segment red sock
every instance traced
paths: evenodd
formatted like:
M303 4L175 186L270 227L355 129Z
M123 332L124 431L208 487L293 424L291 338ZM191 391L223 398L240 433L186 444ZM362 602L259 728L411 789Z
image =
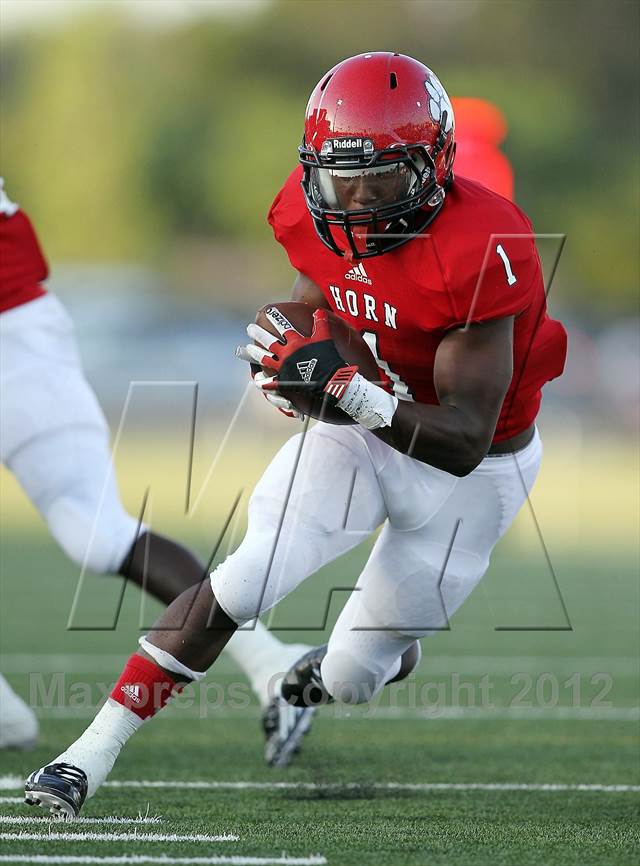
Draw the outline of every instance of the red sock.
M152 716L166 704L173 692L181 690L183 685L177 684L171 676L154 662L134 653L126 663L125 667L110 696L115 701L126 707L142 719L146 719Z

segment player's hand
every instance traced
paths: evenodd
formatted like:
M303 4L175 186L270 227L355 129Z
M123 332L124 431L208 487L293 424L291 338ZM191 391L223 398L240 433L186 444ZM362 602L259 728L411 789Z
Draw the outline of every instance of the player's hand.
M272 381L273 377L268 377L262 370L253 375L253 380L254 384L271 405L275 406L281 413L288 417L303 421L305 420L305 416L285 397L273 391L264 390L263 385Z
M251 375L253 383L271 405L275 406L281 413L288 417L304 421L305 415L298 411L288 399L273 391L267 391L262 388L264 384L272 381L273 377L269 377L262 369L257 369L257 362L248 350L258 348L254 346L250 345L236 348L236 356L250 363L251 367Z
M263 382L262 390L276 392L285 397L287 390L308 390L311 396L319 396L329 387L333 390L335 374L340 374L338 378L351 379L357 371L357 366L349 366L340 355L330 335L328 310L318 309L313 313L314 325L311 336L307 337L300 333L277 308L269 308L264 312L280 336L276 337L257 324L248 325L247 334L255 343L241 348L237 353L239 357L275 371L274 375ZM331 390L326 391L332 396L340 396Z

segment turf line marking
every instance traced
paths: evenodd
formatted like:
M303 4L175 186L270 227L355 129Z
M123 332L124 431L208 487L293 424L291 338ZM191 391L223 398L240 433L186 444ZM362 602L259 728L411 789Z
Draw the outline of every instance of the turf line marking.
M11 841L31 841L44 839L48 842L53 841L95 841L168 842L232 842L239 841L239 836L231 834L216 835L204 834L170 834L126 832L122 833L112 832L89 832L83 833L61 832L52 832L49 826L49 832L41 833L32 833L24 831L17 833L0 833L0 840Z
M541 672L546 671L571 673L583 671L594 673L603 671L620 675L633 675L638 673L640 664L636 656L563 657L527 655L523 656L490 655L484 656L461 655L434 655L429 658L428 669L430 674L448 674L452 672L471 674L502 673L511 675L516 672ZM36 654L2 653L2 672L11 674L72 672L77 673L111 674L114 680L127 658L126 654L53 654L45 656ZM225 665L225 677L231 669Z
M73 825L140 825L157 825L163 822L160 817L139 817L133 818L110 816L103 817L78 817L73 820ZM12 824L17 825L40 824L56 826L60 826L63 822L59 819L53 817L41 816L16 816L0 815L0 824ZM25 801L15 798L19 802Z
M24 797L0 797L0 804L24 804Z
M295 790L320 791L358 790L457 791L472 790L499 791L588 792L617 793L640 792L640 785L623 784L575 783L540 783L426 782L422 783L378 782L329 783L295 782L222 781L206 780L198 781L176 780L113 780L104 783L103 788L123 789L128 788L139 789L204 790L253 790L262 791ZM0 789L13 790L22 786L23 782L19 776L0 776Z
M190 781L164 781L125 780L105 782L105 787L120 788L157 788L180 789L225 790L304 790L313 791L362 790L453 791L475 790L494 791L602 792L607 793L630 792L640 792L640 785L569 784L557 783L400 783L393 782L379 783L340 783L278 782Z
M562 706L546 708L542 707L489 707L439 706L435 704L424 708L396 707L371 707L368 713L366 710L356 715L346 711L341 715L334 713L338 719L361 718L368 721L383 720L452 720L456 721L473 720L514 720L561 721L565 720L580 721L640 721L640 707L582 707Z
M327 862L326 858L320 855L305 857L290 857L283 855L278 857L262 856L222 856L200 857L181 857L134 855L108 856L48 855L0 855L0 862L17 863L70 864L164 864L164 866L189 866L193 864L197 866L326 866Z
M502 706L484 707L441 705L435 704L419 707L382 707L374 705L355 708L333 704L325 712L325 716L337 722L402 720L459 721L479 720L540 721L548 722L565 721L609 721L632 722L640 721L640 707L635 706L617 707L574 707L570 706L548 707L514 707ZM61 719L83 720L94 718L98 706L82 708L59 707L37 712L40 720ZM216 721L238 721L259 719L259 711L254 707L235 710L215 710ZM190 721L201 718L195 708L170 708L163 718L169 720Z

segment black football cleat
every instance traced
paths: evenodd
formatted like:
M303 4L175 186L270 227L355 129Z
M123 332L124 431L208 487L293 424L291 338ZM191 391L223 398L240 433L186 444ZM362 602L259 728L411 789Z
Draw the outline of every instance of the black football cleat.
M269 766L278 767L287 767L300 749L302 738L309 732L316 709L312 707L296 707L288 703L281 697L276 697L270 701L262 716L262 724L266 740L264 753L266 762Z
M30 775L25 783L25 801L28 805L41 807L49 810L53 817L63 820L72 820L77 817L86 798L88 786L86 775L83 770L69 764L59 763L46 766Z
M281 690L282 696L287 703L294 707L316 708L333 702L333 698L326 689L322 681L320 670L321 664L327 652L327 645L325 644L311 650L300 658L289 670L282 681Z

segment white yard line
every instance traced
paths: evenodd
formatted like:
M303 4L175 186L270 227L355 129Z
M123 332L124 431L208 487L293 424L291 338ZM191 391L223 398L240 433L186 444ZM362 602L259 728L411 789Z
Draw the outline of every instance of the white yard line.
M0 658L0 668L4 674L21 674L33 672L43 673L64 672L70 671L74 673L111 673L115 678L126 661L126 655L84 653L80 654L48 654L44 655L16 653L5 653Z
M400 782L368 782L338 783L289 782L220 781L208 780L113 780L104 783L104 788L125 789L218 790L251 790L266 791L289 790L324 791L347 790L451 791L477 790L492 791L593 792L609 793L630 792L640 792L640 785L584 783L548 783L436 782L410 783ZM22 780L16 776L0 776L0 788L11 790L21 786Z
M74 819L73 825L150 825L157 825L162 823L161 817L139 817L133 818L110 816L104 817L79 817ZM34 825L61 826L62 822L58 818L43 816L9 816L0 814L0 824L25 825ZM25 801L20 798L13 798L17 802L22 803Z
M214 781L194 782L150 781L106 781L106 786L117 788L173 788L223 790L242 790L246 789L261 790L304 790L319 791L341 789L357 790L361 789L430 791L441 790L518 790L541 791L598 791L605 792L640 791L640 785L563 784L527 783L382 783L351 783L341 784L294 782L218 782Z
M16 790L23 789L24 785L24 778L13 775L7 775L3 776L0 776L0 790L7 790L11 791ZM14 800L18 799L19 802L24 802L24 798L10 798Z
M444 656L432 655L424 663L424 669L430 675L456 672L470 674L513 674L517 672L564 672L569 674L575 672L597 673L602 671L624 675L637 674L640 669L640 661L634 656L571 657L519 656L502 655L498 656L450 655ZM44 673L62 672L108 674L115 680L126 659L127 655L101 654L51 654L43 655L33 654L7 653L0 656L0 669L3 673L20 674L33 672Z
M548 707L468 706L441 706L436 705L421 708L413 707L376 707L364 708L352 717L346 707L340 709L333 704L333 714L338 719L347 718L362 718L368 721L398 719L396 720L437 719L464 721L469 720L511 720L560 721L564 720L581 721L640 721L640 707L594 707L566 706Z
M24 797L0 797L0 805L5 804L24 804Z
M554 707L465 706L429 704L423 707L379 707L372 705L355 708L333 705L323 709L323 715L337 721L365 719L369 721L394 719L403 720L437 720L456 721L481 720L529 720L553 722L566 720L577 721L611 721L634 722L640 721L640 707L629 706L621 707L560 706ZM92 719L97 711L97 707L77 709L70 707L58 707L37 712L40 719ZM210 714L218 721L257 718L259 714L258 708L242 708L236 710L212 709ZM200 719L197 708L169 708L169 712L159 718L186 721Z
M9 855L0 855L0 862L15 863L56 864L162 864L166 866L222 866L326 866L327 862L326 858L320 855L305 857L289 857L285 855L275 857L263 856L222 856L200 857L181 857L134 855L108 856L48 855L28 855L13 854Z
M186 781L145 781L130 780L105 782L105 786L116 788L158 788L212 790L305 790L313 791L356 790L448 791L476 790L495 791L546 791L561 792L578 791L611 793L640 791L640 785L567 784L559 783L400 783L393 782L379 783L335 783L284 782Z
M18 833L0 833L0 840L9 841L22 841L45 840L49 842L54 841L99 841L122 842L126 841L145 842L192 842L196 843L225 842L234 842L239 840L238 835L228 834L217 835L203 834L170 834L126 832L122 833L112 832L88 832L84 833L60 832L53 832L50 824L49 832L39 833L22 832Z

